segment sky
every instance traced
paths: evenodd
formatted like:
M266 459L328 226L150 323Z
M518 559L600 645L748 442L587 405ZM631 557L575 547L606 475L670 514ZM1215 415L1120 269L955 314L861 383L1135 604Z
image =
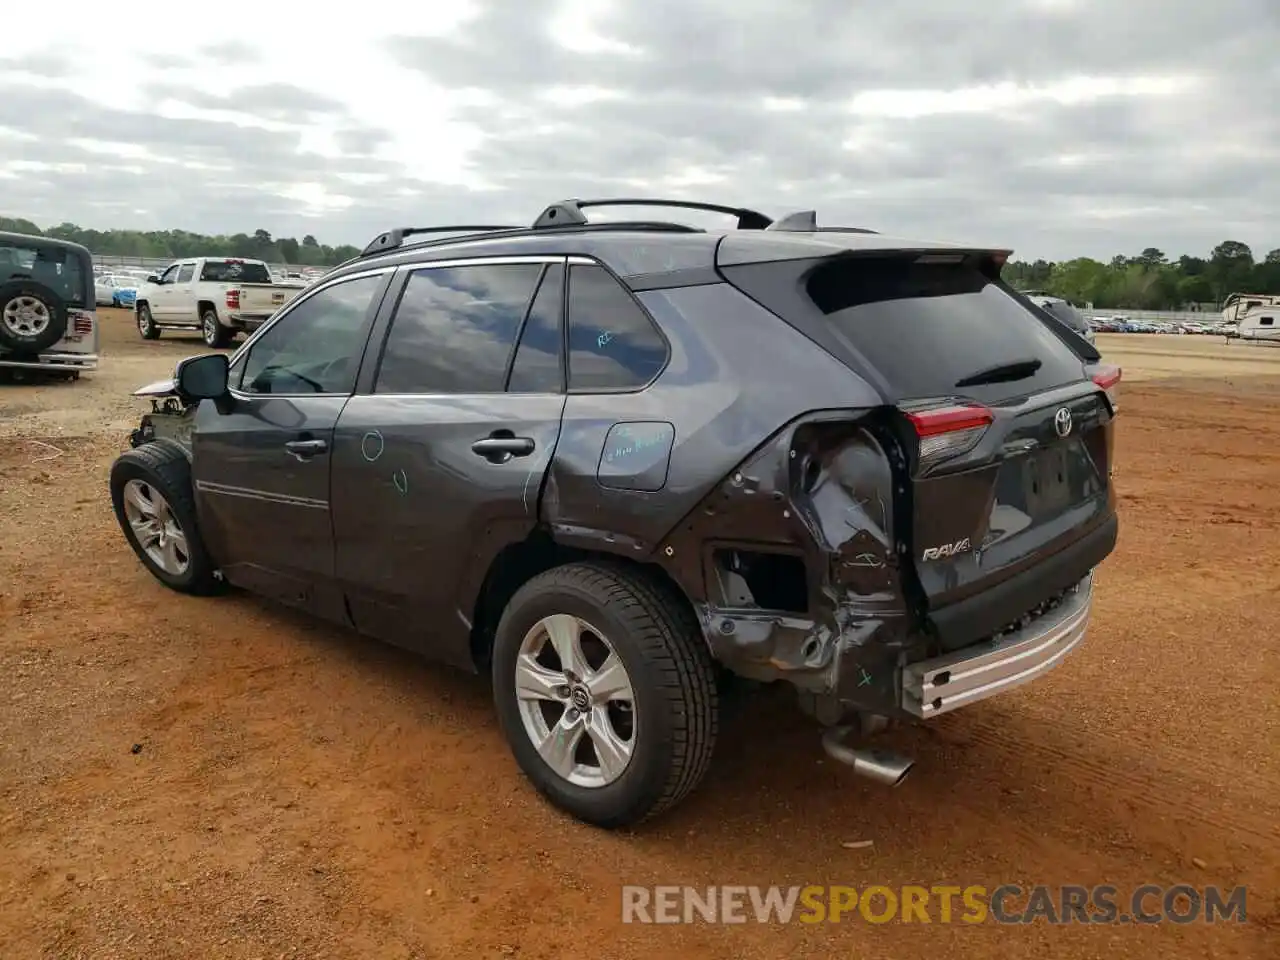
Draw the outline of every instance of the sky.
M24 39L0 48L0 215L96 228L181 229L205 233L268 232L359 245L392 226L487 222L529 224L544 206L567 197L656 196L748 206L775 216L813 208L823 225L864 226L890 234L1013 248L1020 259L1136 254L1146 247L1202 256L1224 238L1244 241L1259 255L1280 246L1280 7L1276 0L989 0L982 4L927 0L890 4L851 0L421 0L383 0L369 16L354 7L271 2L226 7L137 1L114 7L64 0L52 8L22 3L4 14L6 34Z

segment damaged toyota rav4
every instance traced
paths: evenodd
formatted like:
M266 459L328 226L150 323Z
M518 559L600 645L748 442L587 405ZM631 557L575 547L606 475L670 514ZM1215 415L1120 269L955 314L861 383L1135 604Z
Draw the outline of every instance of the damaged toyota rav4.
M292 301L234 352L183 360L172 379L139 390L153 405L110 473L111 497L124 537L153 576L175 590L202 595L239 587L471 671L491 673L498 718L519 767L548 800L588 823L619 828L670 809L701 781L712 757L723 690L736 678L793 685L831 755L881 783L900 783L912 763L866 739L889 721L923 722L1041 676L1081 643L1090 613L1094 571L1116 545L1117 519L1111 479L1119 375L1083 337L1000 279L1008 251L897 240L860 228L819 228L811 211L774 220L751 209L629 199L553 203L531 225L392 229ZM732 226L712 231L663 220L590 222L583 210L604 205L697 209L737 217Z

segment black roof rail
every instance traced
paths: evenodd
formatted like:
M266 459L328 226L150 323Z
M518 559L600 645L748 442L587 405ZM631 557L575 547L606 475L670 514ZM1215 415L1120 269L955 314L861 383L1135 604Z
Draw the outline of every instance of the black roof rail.
M397 249L402 246L406 238L416 235L436 233L478 233L509 230L521 230L525 227L506 225L444 225L427 227L407 227L395 228L377 236L362 250L361 257L366 257L376 253L381 253Z
M583 226L589 222L581 210L585 207L618 206L664 207L705 211L732 215L738 218L738 229L764 230L774 222L767 215L751 209L708 203L650 198L604 198L587 200L579 199L568 199L548 206L533 223L533 230L567 226Z

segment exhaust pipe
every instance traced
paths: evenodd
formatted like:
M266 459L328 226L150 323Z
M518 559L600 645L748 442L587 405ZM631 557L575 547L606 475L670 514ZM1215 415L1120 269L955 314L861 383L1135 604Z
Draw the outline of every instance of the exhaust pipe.
M841 741L855 730L850 725L827 730L822 737L823 748L830 757L850 767L854 773L891 787L901 785L914 765L914 761L893 752L874 748L855 749Z

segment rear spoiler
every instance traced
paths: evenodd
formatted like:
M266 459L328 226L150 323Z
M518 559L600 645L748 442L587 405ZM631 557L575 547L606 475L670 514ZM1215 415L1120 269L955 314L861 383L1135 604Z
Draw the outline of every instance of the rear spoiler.
M937 262L960 261L971 258L990 261L1001 268L1012 254L1012 249L978 247L892 238L855 229L825 229L811 233L777 233L766 231L744 234L728 233L717 246L716 267L723 268L769 262L813 260L814 265L844 256L912 256L937 258Z

